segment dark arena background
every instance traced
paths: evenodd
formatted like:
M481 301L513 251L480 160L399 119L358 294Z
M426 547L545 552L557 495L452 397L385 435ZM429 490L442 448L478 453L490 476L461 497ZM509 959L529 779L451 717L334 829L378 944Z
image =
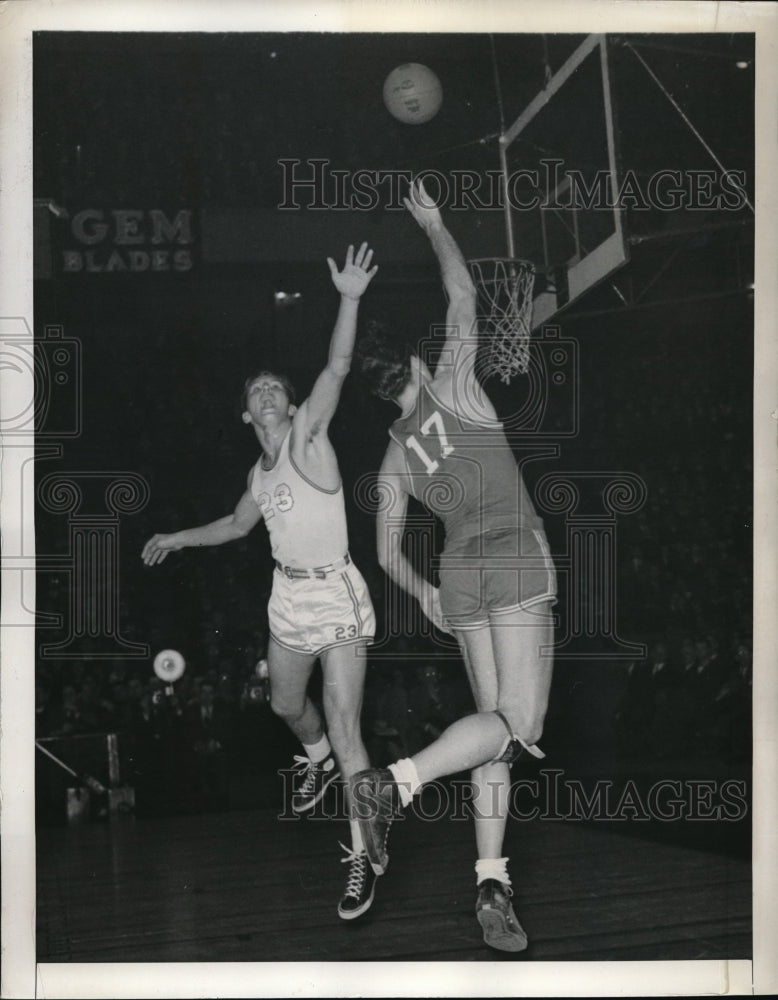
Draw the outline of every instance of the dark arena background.
M754 308L754 34L421 34L41 32L33 37L34 329L39 396L35 460L37 955L39 963L187 962L583 962L751 958L751 727ZM515 813L508 835L518 908L531 943L520 957L496 955L483 946L472 918L472 823L456 821L458 775L421 796L426 814L409 816L394 833L393 863L367 919L344 928L335 913L342 875L337 842L349 833L337 792L318 816L294 820L287 807L296 742L270 710L264 677L271 559L263 525L240 544L174 553L160 567L144 567L140 550L151 535L213 520L233 510L257 455L256 440L239 419L243 378L263 366L285 371L304 395L323 366L337 303L325 259L367 239L381 268L363 300L360 323L377 318L421 341L445 315L446 304L429 247L400 203L404 175L423 172L442 197L444 219L468 259L506 256L506 226L537 270L535 295L553 296L552 312L533 330L531 375L486 379L546 528L560 581L554 677L541 764L517 763ZM370 490L394 415L348 378L331 432L346 487L352 556L368 581L380 624L367 675L362 731L373 762L381 765L418 749L471 705L461 661L452 642L407 616L376 561ZM430 66L442 81L443 104L429 123L408 125L391 118L380 95L387 72L405 62ZM427 554L440 529L417 510L408 542L423 572L436 573ZM171 686L155 677L152 659L164 648L182 652L187 671ZM498 205L501 134L513 203ZM589 192L588 205L567 202L571 170ZM535 116L525 114L546 86L551 96ZM587 43L594 55L568 69Z

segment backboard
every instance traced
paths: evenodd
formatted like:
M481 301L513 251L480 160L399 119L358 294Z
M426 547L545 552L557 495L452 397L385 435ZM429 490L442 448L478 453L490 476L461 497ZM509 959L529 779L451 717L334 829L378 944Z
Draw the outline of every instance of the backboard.
M619 189L618 159L607 40L604 35L590 35L549 79L543 89L504 132L501 141L504 157L507 242L507 254L535 261L536 275L532 329L537 328L628 261L622 214L615 197Z

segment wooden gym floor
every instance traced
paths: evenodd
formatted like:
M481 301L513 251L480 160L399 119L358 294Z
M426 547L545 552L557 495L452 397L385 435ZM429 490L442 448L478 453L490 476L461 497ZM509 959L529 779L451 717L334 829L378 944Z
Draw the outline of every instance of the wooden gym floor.
M347 870L337 840L348 841L347 823L332 819L278 820L277 810L268 807L165 817L122 816L77 826L43 827L37 833L37 956L40 963L78 962L501 961L738 959L751 957L751 866L746 854L705 849L704 837L685 844L661 835L626 835L611 825L540 821L510 823L506 852L511 857L516 910L531 940L527 952L509 956L484 947L474 918L473 822L447 818L426 822L412 814L394 826L390 843L391 865L379 882L372 911L351 924L337 919L336 908Z

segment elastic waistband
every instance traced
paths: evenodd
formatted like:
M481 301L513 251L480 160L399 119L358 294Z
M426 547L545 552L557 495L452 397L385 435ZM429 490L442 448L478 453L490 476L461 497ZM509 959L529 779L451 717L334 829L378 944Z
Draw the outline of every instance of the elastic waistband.
M332 574L340 571L351 563L350 555L347 553L340 559L327 565L310 568L301 568L285 566L276 560L275 567L289 579L299 579L303 578L314 579L323 579Z

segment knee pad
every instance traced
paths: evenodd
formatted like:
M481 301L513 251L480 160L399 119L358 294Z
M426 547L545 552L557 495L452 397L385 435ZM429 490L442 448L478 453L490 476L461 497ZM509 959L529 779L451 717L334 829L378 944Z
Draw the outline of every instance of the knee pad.
M524 751L539 759L545 758L545 754L535 744L531 745L526 744L513 730L505 716L499 709L494 711L503 723L507 731L507 736L500 750L490 763L506 763L510 766L517 761Z

